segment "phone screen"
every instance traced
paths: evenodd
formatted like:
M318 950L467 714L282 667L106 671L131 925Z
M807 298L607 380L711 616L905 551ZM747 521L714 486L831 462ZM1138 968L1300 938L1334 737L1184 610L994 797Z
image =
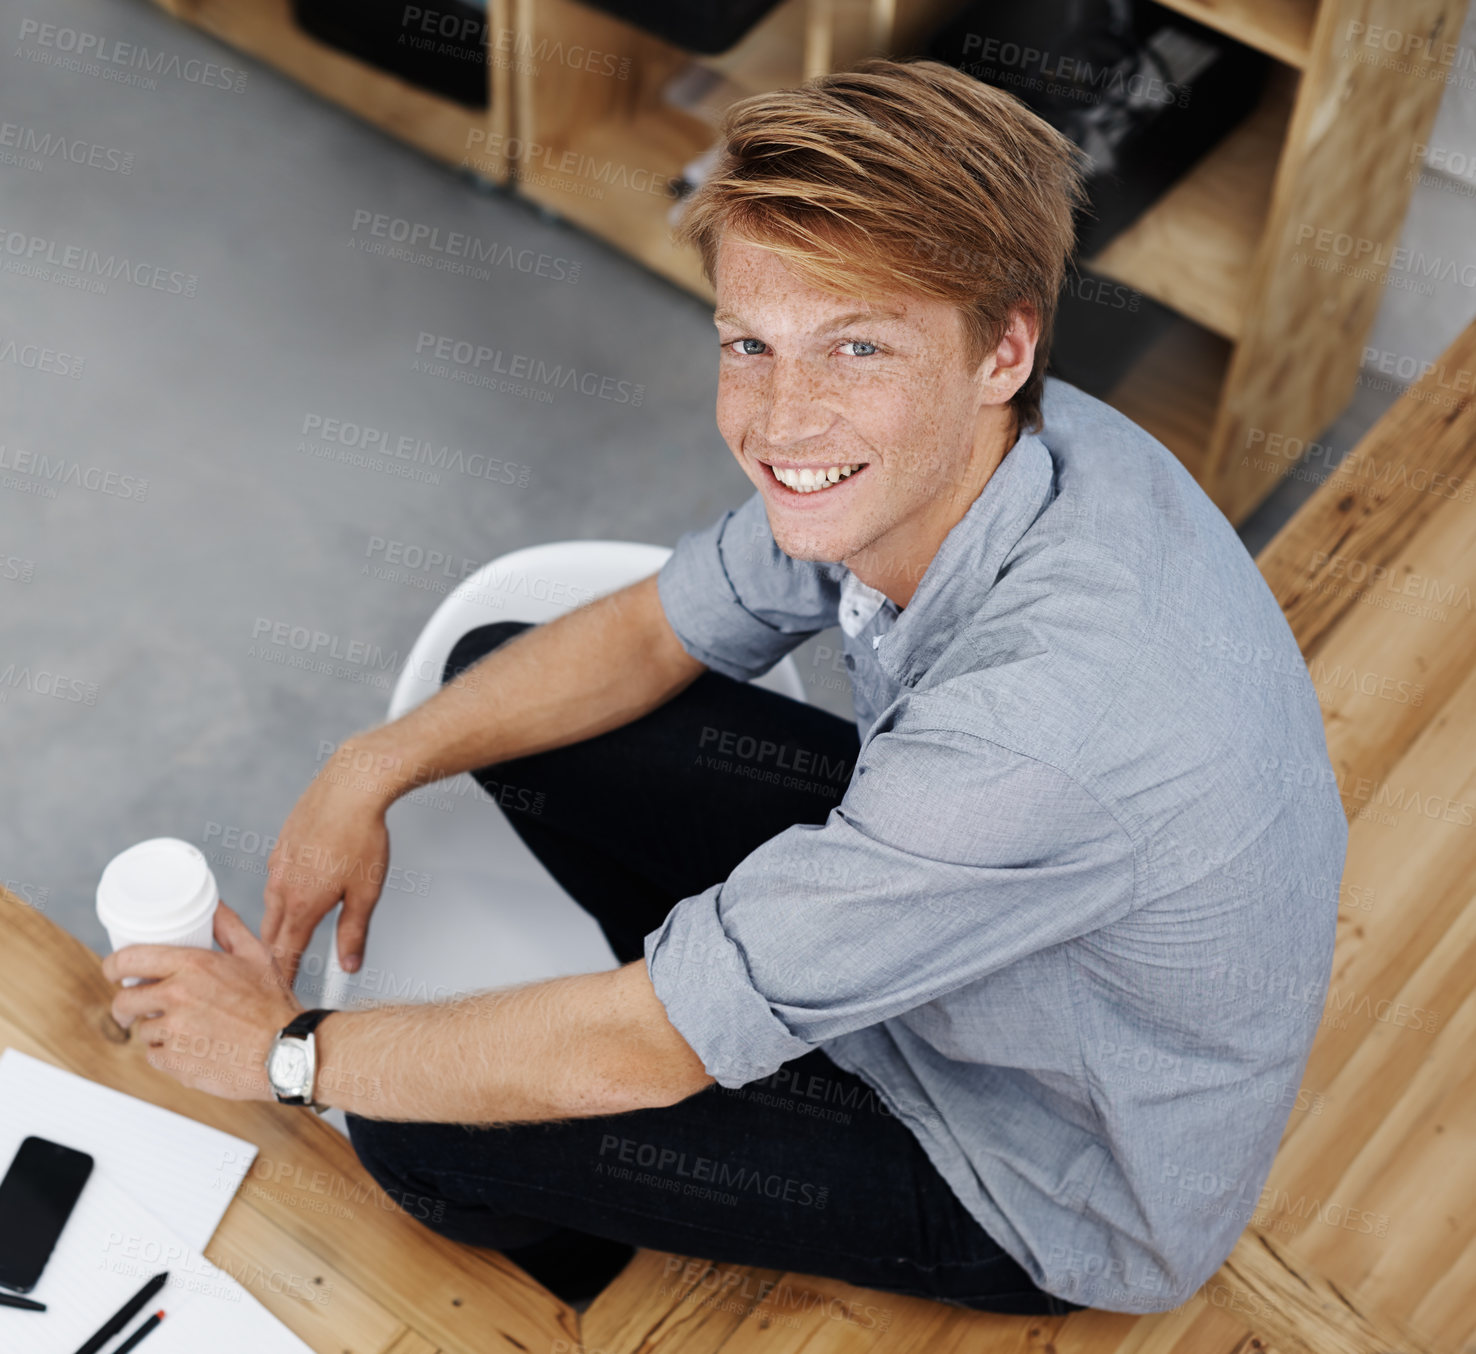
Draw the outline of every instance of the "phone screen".
M29 1292L39 1280L54 1247L92 1169L94 1159L84 1152L31 1135L23 1141L0 1186L0 1287L19 1293Z

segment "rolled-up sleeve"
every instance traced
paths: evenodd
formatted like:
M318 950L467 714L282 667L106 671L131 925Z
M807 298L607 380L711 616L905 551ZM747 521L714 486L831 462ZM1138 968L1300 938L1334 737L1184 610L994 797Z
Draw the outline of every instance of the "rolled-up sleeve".
M892 729L866 743L845 796L823 825L796 824L758 847L724 881L680 902L644 941L648 973L671 1021L719 1084L733 1089L765 1076L822 1042L911 1011L1039 950L1108 925L1132 909L1135 893L1134 849L1130 836L1101 805L1066 773L968 733L936 728Z
M757 491L737 510L728 510L712 526L683 534L658 576L658 593L668 621L687 653L714 670L743 682L762 675L809 636L837 623L842 566L821 562L796 560L780 551L769 528L761 494Z

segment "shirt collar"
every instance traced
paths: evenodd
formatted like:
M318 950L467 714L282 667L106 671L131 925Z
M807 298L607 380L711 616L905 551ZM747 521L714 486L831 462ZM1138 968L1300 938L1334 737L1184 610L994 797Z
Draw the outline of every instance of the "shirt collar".
M1036 434L1021 434L959 522L946 535L907 606L903 608L876 650L876 658L884 672L903 685L915 685L965 621L978 610L1011 552L1054 496L1054 463L1047 447Z
M877 613L889 600L884 593L865 583L847 568L843 567L838 617L840 626L846 635L853 637L859 635Z

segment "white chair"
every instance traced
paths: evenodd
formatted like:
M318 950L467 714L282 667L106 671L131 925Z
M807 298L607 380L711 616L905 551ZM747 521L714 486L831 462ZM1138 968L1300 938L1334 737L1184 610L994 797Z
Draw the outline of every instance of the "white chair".
M323 999L310 1004L340 1008L364 1002L438 1000L456 993L615 967L616 960L597 924L554 882L473 778L467 774L423 788L398 802L390 811L391 875L372 916L363 963L358 973L346 976L336 962L337 909L325 921L329 944L327 967L313 955L303 959L323 971ZM581 604L655 573L671 554L669 548L632 542L573 540L528 547L495 559L459 584L438 607L411 650L393 691L388 718L397 719L440 689L445 664L455 643L473 627L497 621L547 622ZM788 656L755 684L803 702L806 693L794 660Z
M438 607L413 647L393 691L388 718L395 720L440 689L445 662L457 641L473 627L497 621L546 622L568 612L582 602L613 592L659 571L672 552L668 547L622 541L572 540L527 547L494 560L463 581ZM805 688L793 660L787 658L754 684L804 702Z

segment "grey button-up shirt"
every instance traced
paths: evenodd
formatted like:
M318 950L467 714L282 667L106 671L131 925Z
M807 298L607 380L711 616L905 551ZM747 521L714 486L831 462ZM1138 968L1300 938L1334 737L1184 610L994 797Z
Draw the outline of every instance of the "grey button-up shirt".
M1165 1310L1187 1300L1220 1264L1255 1211L1289 1114L1321 1108L1299 1085L1328 989L1347 831L1313 684L1286 620L1238 535L1170 452L1111 407L1054 378L1047 382L1042 432L1022 435L941 547L903 610L835 564L791 560L775 546L759 493L706 529L684 534L657 580L664 610L686 650L713 669L745 681L764 672L812 633L841 622L861 744L845 796L823 825L795 825L758 847L724 881L679 903L644 943L649 976L672 1021L722 1087L742 1087L816 1047L867 1082L913 1132L969 1212L1049 1293L1124 1313Z

